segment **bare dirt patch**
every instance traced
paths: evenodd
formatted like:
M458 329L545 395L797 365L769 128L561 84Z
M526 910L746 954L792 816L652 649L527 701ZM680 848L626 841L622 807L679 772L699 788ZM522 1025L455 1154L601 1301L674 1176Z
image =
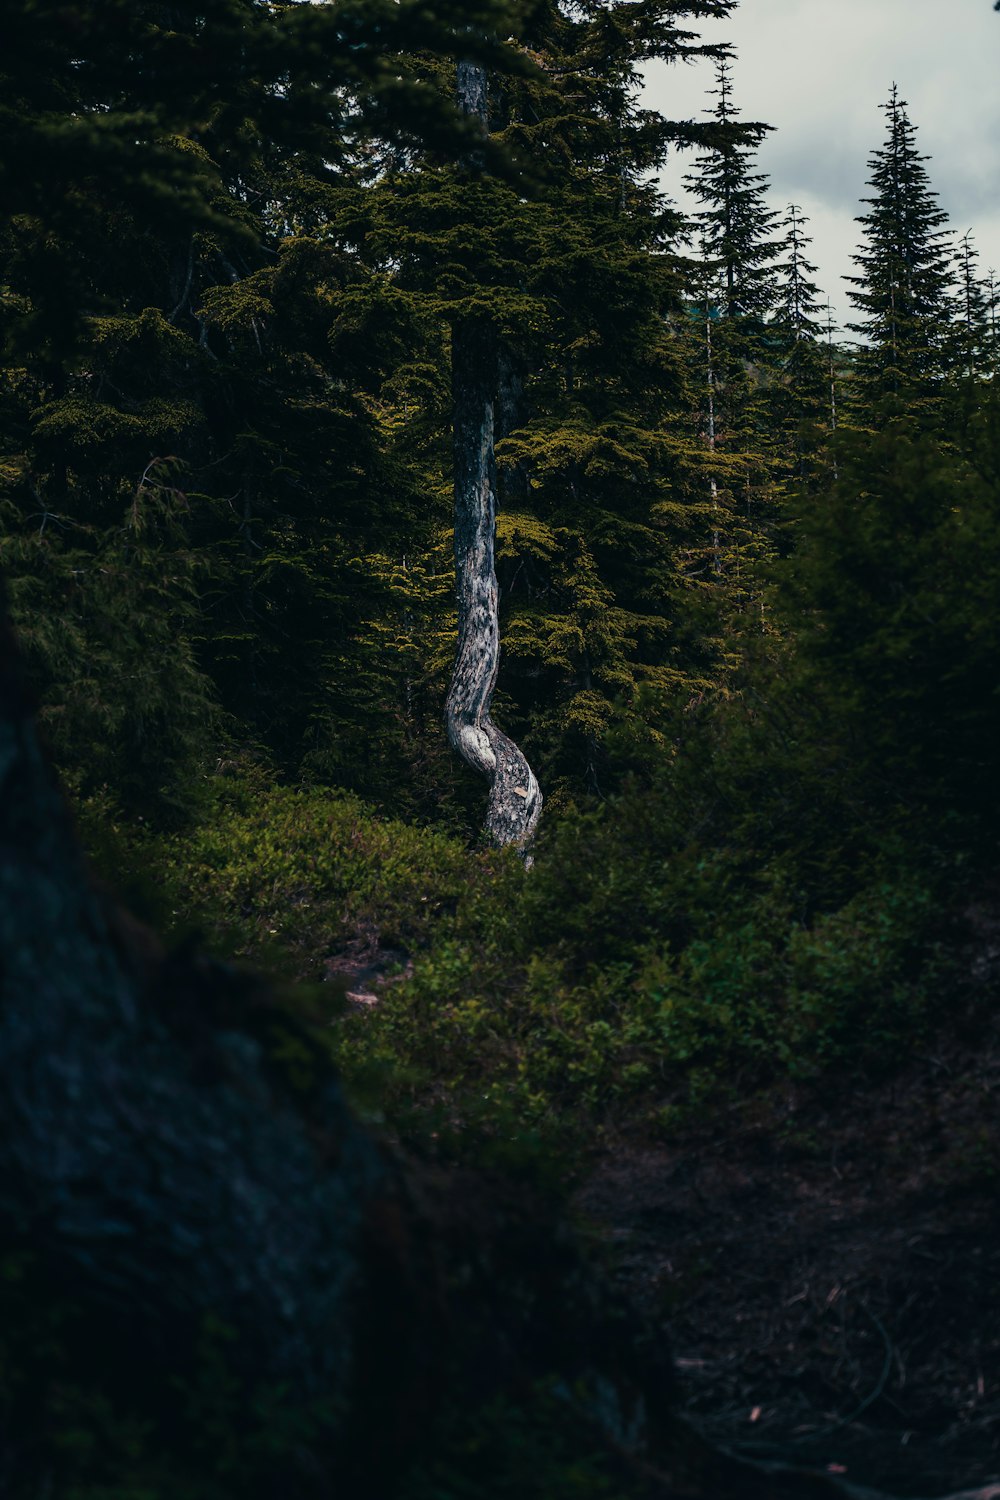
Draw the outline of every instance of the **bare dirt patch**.
M785 1090L669 1145L620 1141L604 1158L577 1197L576 1207L606 1247L615 1277L630 1299L669 1324L690 1414L713 1440L756 1458L773 1458L847 1475L852 1481L904 1495L928 1495L980 1484L1000 1475L1000 1035L981 1026L975 1036L953 1040L894 1080L839 1080L835 1095Z
M400 982L412 976L413 966L408 954L401 950L383 947L375 940L358 939L354 944L342 952L326 960L323 967L323 979L344 1001L349 1010L366 1011L378 1005L381 993L387 986Z

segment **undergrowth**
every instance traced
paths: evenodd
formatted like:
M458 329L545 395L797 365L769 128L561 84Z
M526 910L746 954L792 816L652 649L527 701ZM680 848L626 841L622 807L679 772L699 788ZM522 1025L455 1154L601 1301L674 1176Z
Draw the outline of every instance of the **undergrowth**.
M92 802L82 816L97 862L126 885L126 896L175 942L197 937L223 956L269 970L290 1005L309 983L312 1013L363 1113L446 1153L498 1156L511 1165L594 1140L608 1124L659 1131L780 1080L808 1081L845 1066L880 1071L920 1045L933 1023L945 960L936 930L934 882L896 867L890 879L874 860L853 892L825 906L802 887L789 855L756 860L727 846L685 842L676 809L663 798L640 795L548 830L530 874L511 853L469 849L452 836L384 818L355 798L319 789L278 787L244 768L209 784L199 822L184 833L142 834ZM327 961L347 951L370 952L381 946L408 954L413 974L383 988L377 1008L345 1011L334 986L321 987Z

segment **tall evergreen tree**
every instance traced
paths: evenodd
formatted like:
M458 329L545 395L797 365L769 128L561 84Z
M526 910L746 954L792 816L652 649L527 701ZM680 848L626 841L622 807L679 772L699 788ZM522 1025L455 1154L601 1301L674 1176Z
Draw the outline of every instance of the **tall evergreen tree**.
M428 143L454 151L464 137L451 101L427 85L409 58L418 44L452 57L458 44L499 61L504 5L360 4L260 6L249 0L91 6L72 0L15 0L7 20L0 113L10 146L0 169L9 216L0 235L3 335L8 372L0 414L5 500L1 546L15 606L62 763L83 784L140 800L182 794L219 730L221 707L234 740L262 746L288 768L297 768L319 709L357 676L357 664L336 659L358 605L384 589L384 580L354 567L358 555L381 549L411 498L370 394L372 369L391 362L400 324L385 315L378 337L350 338L357 279L350 260L324 233L331 200L342 201L380 152Z
M820 291L814 280L817 268L807 257L812 241L806 230L809 221L795 204L790 205L784 220L785 255L777 270L777 296L774 314L768 328L769 360L772 367L771 411L788 451L787 471L801 481L807 476L809 454L817 449L830 425L828 354L820 343L821 319Z
M978 270L979 253L971 229L959 241L956 256L956 277L954 359L955 374L961 379L972 382L992 374L992 348L994 294L989 282L981 277Z
M797 204L789 204L783 226L785 232L784 257L777 270L777 285L774 321L777 327L786 331L790 344L800 344L816 338L820 325L821 304L819 288L812 279L818 268L807 258L812 239L805 230L809 221Z
M759 123L738 125L740 111L733 101L732 64L725 58L717 63L716 88L709 93L718 101L708 112L715 129L713 145L697 158L694 169L683 179L688 190L702 206L695 216L702 257L718 265L724 286L723 310L728 317L761 321L772 308L776 297L775 266L781 247L773 237L777 214L767 206L768 175L755 170L756 151L771 127Z
M916 148L916 132L895 84L883 109L887 119L886 143L870 158L872 197L863 200L870 210L859 218L866 242L853 258L859 273L848 278L851 300L861 317L848 327L865 338L856 360L857 409L863 420L871 420L878 405L887 399L899 406L926 406L940 393L948 359L953 278L946 213L939 207L924 164L928 160Z
M766 205L767 176L755 170L756 152L770 126L741 123L733 98L731 65L725 57L718 62L707 146L684 183L702 206L693 219L701 253L687 281L693 317L688 357L695 390L700 394L698 417L713 469L709 484L712 517L710 555L721 634L741 633L749 619L759 618L760 586L759 565L772 549L777 451L771 437L765 369L770 357L764 324L777 296L777 261L782 245L774 236L777 214Z

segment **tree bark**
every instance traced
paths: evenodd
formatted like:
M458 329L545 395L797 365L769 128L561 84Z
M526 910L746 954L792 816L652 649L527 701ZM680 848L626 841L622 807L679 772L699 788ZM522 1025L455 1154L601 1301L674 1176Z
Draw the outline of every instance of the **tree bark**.
M445 717L449 741L465 762L491 782L485 829L496 844L516 846L526 858L542 811L542 794L536 777L520 748L493 723L490 713L500 662L499 593L495 564L496 495L495 428L500 359L498 336L488 318L458 318L453 329L453 358L456 595L458 607L458 639L456 661L446 702ZM458 72L459 102L465 114L487 123L487 75L481 66L460 62Z

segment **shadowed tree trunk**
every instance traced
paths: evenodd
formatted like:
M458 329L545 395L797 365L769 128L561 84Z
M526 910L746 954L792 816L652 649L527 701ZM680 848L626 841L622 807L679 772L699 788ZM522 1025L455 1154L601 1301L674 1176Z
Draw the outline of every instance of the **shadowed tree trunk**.
M237 1333L239 1357L263 1380L281 1381L304 1400L321 1391L334 1402L348 1400L357 1369L353 1314L364 1280L362 1253L369 1217L397 1193L393 1166L348 1112L328 1068L318 1073L305 1116L266 1061L266 1021L254 1037L251 1016L264 990L220 965L167 958L150 934L115 909L89 880L66 807L43 755L18 670L9 627L0 625L0 1220L50 1266L55 1281L84 1287L86 1299L107 1308L108 1330L125 1318L129 1334L155 1359L193 1339L198 1321L210 1312Z
M536 778L520 748L491 721L490 708L500 666L499 591L495 568L496 472L494 452L500 361L499 338L487 317L458 319L453 329L453 359L456 589L458 608L458 641L455 667L447 698L445 716L449 741L462 758L491 782L485 829L496 844L517 846L526 857L541 814L543 798ZM487 124L487 74L482 66L461 62L458 71L458 97L464 113Z

